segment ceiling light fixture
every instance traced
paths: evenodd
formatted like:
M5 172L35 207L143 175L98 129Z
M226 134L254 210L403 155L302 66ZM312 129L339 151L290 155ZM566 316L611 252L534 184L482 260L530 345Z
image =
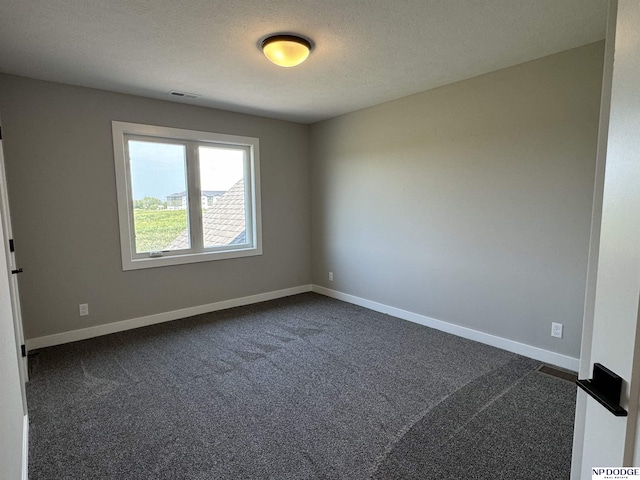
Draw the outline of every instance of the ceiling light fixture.
M274 35L266 38L261 44L263 52L268 59L275 64L284 67L292 67L300 64L308 57L311 50L311 43L307 40L301 37L294 35Z

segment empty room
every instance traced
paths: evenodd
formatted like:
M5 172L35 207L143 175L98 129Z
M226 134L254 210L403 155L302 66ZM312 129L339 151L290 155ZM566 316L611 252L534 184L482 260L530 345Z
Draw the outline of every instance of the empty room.
M0 0L0 206L2 238L0 285L0 477L17 479L583 479L632 476L640 462L640 373L638 328L640 283L640 94L640 5L630 0L511 0L177 1Z

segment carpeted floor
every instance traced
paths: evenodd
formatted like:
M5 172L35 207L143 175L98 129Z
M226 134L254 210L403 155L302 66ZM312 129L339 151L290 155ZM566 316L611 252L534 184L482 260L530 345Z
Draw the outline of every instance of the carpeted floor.
M574 384L536 371L536 361L315 294L305 294L36 351L30 358L31 379L27 390L30 422L29 471L31 479L398 479L569 479L575 396Z

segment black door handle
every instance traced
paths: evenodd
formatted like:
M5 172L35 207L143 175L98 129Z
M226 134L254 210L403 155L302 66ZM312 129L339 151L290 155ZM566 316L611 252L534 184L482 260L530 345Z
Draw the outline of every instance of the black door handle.
M11 273L14 274L22 273L23 271L23 269L21 268L17 268L19 269L12 270Z

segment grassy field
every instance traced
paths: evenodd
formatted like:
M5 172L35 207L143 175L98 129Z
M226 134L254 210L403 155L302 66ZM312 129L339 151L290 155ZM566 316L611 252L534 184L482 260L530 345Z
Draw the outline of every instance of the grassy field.
M171 243L181 232L187 228L187 210L152 210L134 209L134 215L136 242L136 250L139 252L146 252L166 249L167 245Z

